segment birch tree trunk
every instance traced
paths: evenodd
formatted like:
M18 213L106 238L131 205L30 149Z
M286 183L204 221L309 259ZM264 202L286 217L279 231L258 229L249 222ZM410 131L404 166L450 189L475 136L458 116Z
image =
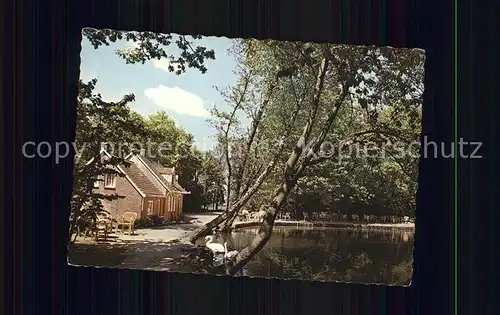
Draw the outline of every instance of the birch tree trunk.
M317 115L321 94L323 89L326 72L328 68L328 59L325 55L319 67L309 117L301 135L298 140L285 165L284 174L284 182L277 190L273 199L269 206L268 206L258 233L248 246L239 252L234 259L226 262L226 274L233 275L238 271L263 248L271 236L274 223L279 210L283 205L290 192L295 186L300 175L297 169L303 169L303 165L298 165L299 160L311 135L313 126Z
M224 212L211 221L206 224L202 227L194 231L193 235L190 238L190 242L194 244L199 238L212 234L215 229L221 224L229 218L230 218L232 214L237 213L248 201L259 188L265 179L269 174L277 162L277 158L271 161L258 178L253 186L236 202L229 208L229 210Z

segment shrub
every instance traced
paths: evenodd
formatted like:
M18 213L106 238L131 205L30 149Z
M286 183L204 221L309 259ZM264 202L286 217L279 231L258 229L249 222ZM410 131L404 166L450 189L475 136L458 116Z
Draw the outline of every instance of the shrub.
M153 224L153 222L150 217L142 217L138 219L137 219L134 224L136 228L142 228L151 227Z
M134 224L136 228L145 228L150 227L161 226L165 224L165 222L164 218L157 215L151 215L149 216L140 218L136 220Z
M164 225L165 221L164 218L157 215L153 215L149 216L149 218L151 221L152 226L159 226Z

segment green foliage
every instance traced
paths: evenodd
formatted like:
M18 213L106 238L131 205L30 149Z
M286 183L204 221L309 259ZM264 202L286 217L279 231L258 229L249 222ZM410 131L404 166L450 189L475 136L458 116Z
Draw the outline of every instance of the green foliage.
M354 133L365 130L373 130L356 142L362 152L345 152L341 155L335 155L318 164L306 168L288 199L286 206L295 212L332 211L346 213L383 215L414 215L417 184L418 148L417 143L420 134L424 55L419 50L398 50L383 48L270 41L251 40L236 40L232 52L239 64L240 81L234 86L221 92L230 106L230 111L214 110L211 122L218 132L220 148L228 147L231 158L221 163L226 171L229 163L233 169L244 168L242 182L251 184L264 166L273 156L277 139L288 133L286 150L282 152L281 165L284 165L311 115L311 104L321 56L325 48L332 57L324 82L320 101L309 141L318 137L326 122L326 118L332 111L332 104L341 96L341 86L349 86L349 92L323 140L323 150L335 150L335 145L351 137ZM250 126L265 97L266 90L275 80L276 74L289 71L288 75L282 76L269 99L247 162L242 165L244 144L250 133ZM246 206L255 210L270 201L276 188L283 180L283 169L279 166L267 179ZM297 108L299 112L296 122L291 128L287 124L291 112ZM234 175L230 179L232 194L237 194Z
M203 197L203 204L207 205L214 204L219 204L224 202L224 189L223 185L224 181L223 169L219 159L217 157L214 152L208 151L203 153L203 158L199 176L199 181L203 188L202 199Z
M157 215L149 215L151 216L142 217L136 220L134 223L135 228L141 228L156 227L161 226L166 224L164 218L160 217Z
M73 195L70 203L71 207L70 224L70 236L76 232L76 228L80 221L95 222L98 214L104 211L101 200L113 200L124 196L115 195L103 195L93 190L94 182L103 180L105 174L114 174L118 176L124 176L115 167L121 164L128 164L123 158L131 151L129 147L122 147L122 154L116 154L108 160L101 157L101 149L106 147L106 143L113 144L131 142L139 135L146 134L145 125L132 114L128 104L136 99L133 94L125 95L119 102L103 102L101 95L93 92L98 80L94 79L86 83L80 80L77 110L78 115L75 142L75 146L79 151L75 157L75 164L73 174ZM107 147L111 152L115 149L112 145Z
M129 32L106 29L101 30L89 28L85 28L82 33L88 39L95 49L103 45L108 46L118 40L125 40L136 44L136 48L129 48L120 50L116 50L116 54L120 57L124 59L127 64L144 63L149 60L166 58L169 63L169 71L178 74L184 73L188 67L197 69L203 73L206 73L207 69L204 62L208 59L215 59L215 52L205 47L196 45L196 40L202 39L200 35L196 35L190 36L192 40L183 35L154 33L152 32ZM177 57L166 48L174 43L180 52Z
M220 89L229 109L213 108L210 120L217 137L217 148L210 152L202 152L196 148L192 135L179 126L163 111L144 118L123 105L134 100L133 95L128 95L119 103L106 103L97 95L92 94L96 81L81 86L77 143L87 142L91 139L100 139L152 143L150 155L167 167L175 166L179 176L179 183L192 193L185 198L185 210L197 211L204 205L221 203L228 199L233 202L246 192L273 158L278 155L278 167L272 170L247 204L250 209L258 209L272 198L277 187L283 182L284 166L309 120L314 119L299 161L304 161L312 140L323 144L317 153L335 152L337 143L353 139L352 135L361 131L371 131L356 140L358 147L370 143L371 158L355 152L344 152L310 165L302 170L296 185L288 197L286 206L297 212L332 211L347 213L383 215L410 215L414 213L417 184L418 146L411 144L418 141L420 135L424 56L417 50L397 50L385 48L253 40L236 40L230 52L237 61L239 79L235 85ZM85 29L83 33L96 48L124 39L136 44L136 48L116 51L127 63L143 62L153 59L167 58L171 66L170 71L181 74L189 67L205 72L205 60L215 58L214 51L194 44L202 37L193 35L192 40L180 35ZM330 62L321 91L318 106L312 104L321 59L324 54L329 55ZM99 171L80 171L79 177L88 179L87 186L82 181L75 186L78 193L84 195L97 172L107 172L107 167ZM79 161L87 161L99 152L93 145L91 150L85 150ZM277 151L279 139L285 139L285 150ZM332 117L333 106L339 99L338 112ZM289 123L292 111L297 113L293 125ZM171 44L176 46L178 54L171 53ZM405 147L393 147L390 143Z
M139 140L143 143L149 143L149 152L146 154L152 159L167 167L175 167L179 184L192 193L184 197L184 211L191 212L195 212L200 210L204 199L204 187L205 183L201 183L199 177L204 171L203 165L204 161L203 153L194 145L194 136L188 133L181 127L176 125L175 121L170 117L164 111L160 111L143 119L146 126L147 132L146 136Z

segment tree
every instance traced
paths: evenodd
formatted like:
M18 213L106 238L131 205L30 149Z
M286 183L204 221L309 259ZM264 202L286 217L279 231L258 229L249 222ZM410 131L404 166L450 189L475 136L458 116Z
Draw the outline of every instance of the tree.
M264 115L267 119L262 125L270 126L261 131L265 135L276 138L278 129L290 129L284 141L292 149L288 156L282 155L279 159L284 162L282 173L275 174L280 178L265 216L258 235L236 258L227 264L227 272L231 274L238 270L262 248L271 234L273 222L278 212L283 206L299 179L306 175L311 168L328 160L328 156L340 150L332 147L330 154L326 154L324 144L329 141L346 144L377 140L380 144L380 138L396 140L401 138L400 130L379 119L380 112L390 104L396 104L394 112L403 111L413 112L419 103L417 90L419 86L418 75L413 75L405 70L412 61L415 70L423 61L420 55L411 51L399 54L389 50L313 44L247 41L244 51L246 58L245 62L254 76L266 82L272 82L271 78L296 78L295 83L284 86L284 82L267 100L271 104ZM229 214L223 214L205 227L205 231L213 230L221 223L230 221L246 198L234 201ZM294 104L306 103L307 108L296 117L296 125L303 127L297 129L285 123L286 111L290 112ZM191 241L204 234L197 231ZM355 116L347 119L349 112L355 112Z
M147 134L138 141L143 144L146 143L148 147L146 153L148 157L158 161L161 164L167 167L177 166L176 165L180 157L179 152L179 147L183 141L185 141L188 135L182 128L178 127L173 119L164 111L160 111L144 118L147 130Z
M184 198L184 209L197 211L201 208L201 189L196 176L202 166L202 153L194 146L194 137L181 127L177 125L173 119L163 110L149 116L144 119L147 131L146 135L138 141L143 144L147 142L147 155L150 159L154 160L167 167L175 167L176 173L179 184L192 193Z
M220 91L230 108L229 112L223 112L214 107L212 111L213 118L209 120L217 131L218 141L222 150L222 154L224 158L224 165L227 173L226 186L226 211L229 211L232 203L238 200L242 192L244 177L251 152L252 146L257 138L257 135L264 111L267 105L268 101L264 96L262 101L255 106L256 97L253 93L249 93L252 84L257 83L251 81L250 73L240 68L241 78L237 84L228 91ZM244 115L246 119L250 120L250 127L246 130L241 130L239 116ZM275 86L275 81L269 87L267 93L271 96Z
M103 180L105 174L114 174L118 176L125 176L118 171L114 167L118 165L126 165L125 156L132 151L126 145L118 149L118 145L133 141L137 135L144 135L146 131L143 121L133 114L128 105L136 99L133 94L126 95L118 102L103 102L101 95L93 92L98 80L94 79L86 83L79 81L78 114L75 142L76 148L80 148L80 152L76 157L74 171L73 195L71 201L71 208L68 244L72 241L71 236L76 233L77 225L82 221L94 221L99 213L104 211L101 200L112 200L122 197L117 195L103 195L94 191L94 183L99 180ZM101 152L103 148L109 150L113 157L107 159L101 158Z
M211 232L223 222L222 231L228 233L238 213L259 190L268 176L272 173L276 164L281 158L282 150L286 145L303 105L304 87L296 84L293 71L289 69L285 71L278 67L269 69L270 76L266 77L249 66L247 59L247 44L243 41L238 41L233 47L232 51L240 65L239 69L240 81L228 90L220 91L230 106L229 112L221 112L216 107L213 111L214 117L211 121L218 133L219 147L222 151L223 161L227 176L226 201L227 199L226 213L222 214L195 232L191 239L193 243L199 238ZM269 133L266 129L267 117L272 117L275 111L281 109L279 125L281 129L279 133ZM276 96L289 96L290 88L293 92L293 106L287 107L290 111L285 114L281 105ZM244 128L241 124L242 118L248 121L248 128Z
M194 244L197 239L210 233L222 223L224 224L221 230L225 233L230 231L232 224L238 213L259 189L276 165L285 146L287 138L290 134L289 130L293 127L301 108L302 102L298 101L296 105L290 114L284 128L284 133L277 142L276 139L270 139L265 143L266 153L271 159L268 163L259 161L260 166L257 173L252 174L252 181L248 180L243 191L240 190L242 186L245 169L238 171L237 194L238 198L231 203L231 176L232 172L228 170L227 193L228 207L225 212L195 231L189 240ZM231 154L229 140L229 134L230 126L234 124L234 120L236 110L241 102L237 101L230 115L218 115L223 118L229 118L228 122L225 126L226 129L219 127L219 130L223 130L223 137L218 137L222 143L222 149L225 159L226 165L232 165L231 158L242 159L239 165L240 169L247 167L250 155L252 154L252 145L255 141L257 132L259 132L263 115L272 97L276 87L280 82L280 77L275 74L272 79L261 83L267 84L267 89L268 93L264 94L261 105L258 107L257 112L250 124L248 132L243 139L246 139L242 155L238 154ZM248 87L245 83L244 93ZM268 148L273 148L270 153Z
M129 32L106 29L99 30L85 27L83 34L97 50L102 45L108 46L118 40L125 40L134 44L133 48L120 49L116 50L116 54L123 59L127 64L144 63L149 60L158 59L165 59L169 62L168 70L179 75L185 73L188 67L196 69L205 74L207 70L205 60L215 59L215 52L196 43L203 37L199 35L187 36L175 34L165 34L149 32ZM146 135L134 137L137 142L149 136L156 139L166 139L166 135L161 133L170 127L174 133L165 133L174 137L176 148L169 148L176 152L172 154L163 154L168 157L161 158L163 165L176 165L178 168L180 184L194 192L198 190L198 185L194 179L195 170L200 167L200 152L192 149L193 141L192 136L181 130L176 130L173 121L169 121L166 117L166 113L161 113L149 118L148 126L149 130ZM196 203L190 206L198 209L200 202L200 194L196 193L186 198L187 207L193 199ZM138 115L134 115L132 119L141 120ZM159 127L155 127L155 119L159 123ZM169 49L172 44L176 45L174 49ZM176 49L179 53L173 53ZM156 146L157 154L159 148Z
M420 110L423 87L423 57L419 50L395 50L387 48L336 46L324 44L245 40L238 40L232 49L238 63L240 80L236 85L220 91L230 108L227 112L215 107L211 122L217 133L218 151L211 159L196 150L191 136L176 127L166 114L159 115L149 123L149 137L174 143L171 154L167 154L162 164L176 165L180 173L179 179L194 192L199 204L216 199L222 190L210 178L225 177L227 206L225 212L192 234L191 242L215 230L229 231L240 210L246 207L257 209L264 205L266 212L259 233L253 241L226 265L226 273L233 274L262 248L271 234L276 214L287 206L292 208L298 213L313 206L326 211L347 211L351 213L409 214L413 212L416 184L417 160L386 143L410 143L419 138ZM170 71L182 74L189 66L205 73L204 60L216 58L208 49L194 45L199 35L190 40L183 36L148 33L128 33L107 30L83 32L96 48L122 38L135 43L136 48L116 51L128 63L143 62L155 58L167 58L170 63ZM356 152L345 152L343 148L355 145L370 146L362 157ZM180 51L179 57L166 51L166 47L175 41ZM367 158L367 152L376 152L376 156ZM220 164L218 168L214 166L215 160Z
M263 247L271 235L274 221L279 210L283 205L300 178L304 175L307 169L328 159L328 154L323 153L322 147L336 122L341 110L345 104L357 103L364 112L364 122L361 131L352 133L339 139L344 144L351 144L362 140L368 136L401 139L399 131L378 119L380 109L399 100L400 109L414 110L419 100L417 91L419 87L418 75L411 75L409 71L414 71L415 67L408 68L409 64L420 65L423 61L420 54L398 54L391 50L362 48L342 46L316 45L315 51L319 53L316 80L312 92L307 120L299 137L285 164L281 183L275 192L272 200L269 204L258 234L235 258L226 265L227 274L234 274ZM289 44L272 43L283 53ZM335 91L335 95L328 101L328 95L327 91ZM327 118L322 120L319 115L322 111ZM294 60L293 55L289 53L287 60ZM338 146L330 149L335 153L339 150Z
M208 151L203 153L202 166L198 178L203 188L203 192L202 196L204 205L217 205L224 201L224 186L223 188L224 176L222 166L219 160L215 155L214 152Z
M136 47L119 50L116 50L116 54L120 57L124 59L127 64L144 63L149 60L166 58L169 63L169 71L178 74L184 73L188 67L197 69L203 73L207 71L204 61L208 59L215 59L215 52L202 46L196 45L196 40L202 39L201 35L192 35L190 40L185 35L155 33L151 32L129 32L106 29L101 30L90 28L85 28L82 33L88 39L95 49L103 45L108 46L118 40L125 40L134 43ZM166 48L174 43L181 53L177 56L166 50Z

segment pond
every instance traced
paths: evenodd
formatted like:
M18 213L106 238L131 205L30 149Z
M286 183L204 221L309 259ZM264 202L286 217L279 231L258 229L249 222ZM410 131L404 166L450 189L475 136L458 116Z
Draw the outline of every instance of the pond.
M245 267L247 275L274 278L289 278L309 280L354 282L359 283L372 283L398 285L409 285L412 277L413 249L413 232L399 229L388 229L371 230L353 229L274 227L272 236L264 248ZM228 248L240 250L257 234L258 228L245 228L234 232L228 242Z
M398 229L362 229L358 228L282 227L275 226L271 237L266 245L244 268L240 274L257 277L349 282L400 285L407 285L411 282L413 254L413 231ZM139 269L162 270L185 272L219 273L224 270L206 268L204 264L198 265L182 250L184 245L177 243L142 241L99 243L82 243L73 245L68 253L70 263L76 265ZM248 244L257 232L257 228L245 228L236 230L227 241L229 250L235 249L240 250ZM205 241L201 239L196 243L204 248ZM214 242L223 243L222 237L214 239Z

